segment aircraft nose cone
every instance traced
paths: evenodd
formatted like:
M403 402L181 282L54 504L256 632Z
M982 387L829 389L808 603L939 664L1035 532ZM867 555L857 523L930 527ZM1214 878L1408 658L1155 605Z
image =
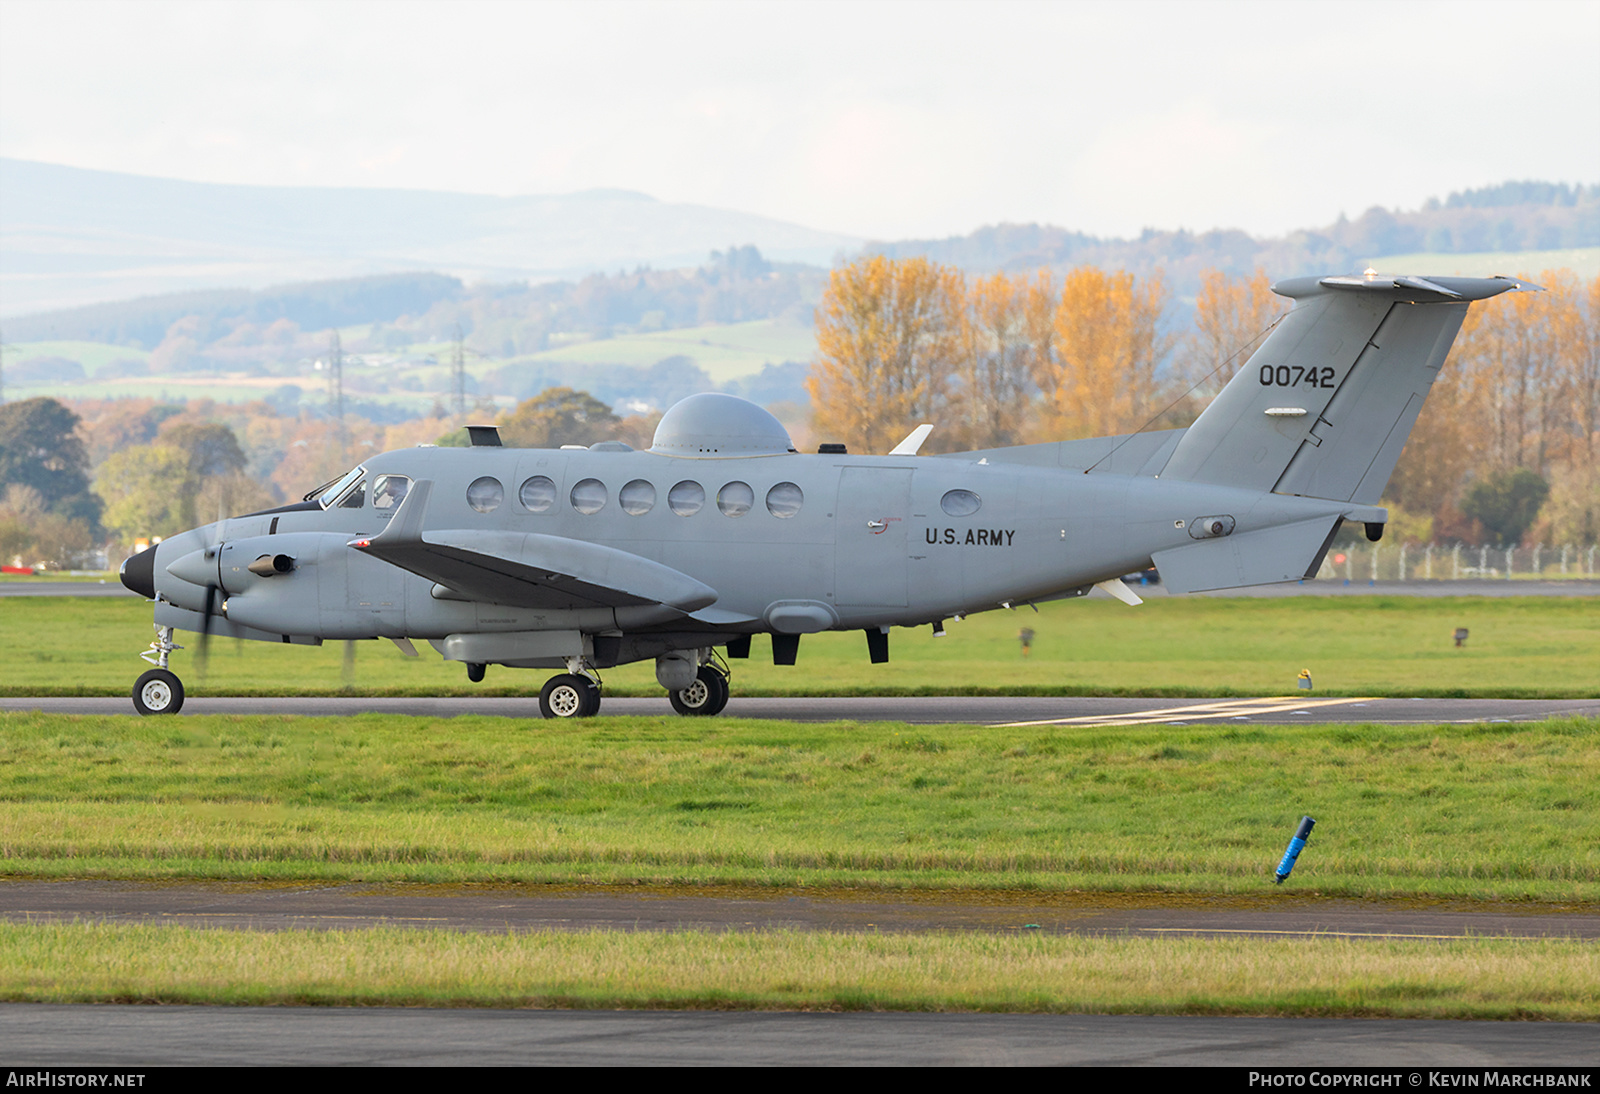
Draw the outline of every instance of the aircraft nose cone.
M180 557L166 567L168 573L177 578L196 586L219 585L219 569L215 554L204 549L193 551Z
M119 571L119 577L124 586L147 599L155 599L154 572L156 547L152 546L124 560Z

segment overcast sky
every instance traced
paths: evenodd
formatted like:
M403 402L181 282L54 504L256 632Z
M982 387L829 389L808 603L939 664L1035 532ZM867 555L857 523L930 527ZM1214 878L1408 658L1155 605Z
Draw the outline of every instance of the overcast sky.
M401 187L522 195L614 186L879 239L962 234L987 223L1041 221L1109 236L1165 228L1241 227L1261 236L1325 223L1375 204L1408 209L1448 191L1517 178L1600 183L1600 0L1274 3L661 3L343 2L113 3L0 1L0 156L213 182Z

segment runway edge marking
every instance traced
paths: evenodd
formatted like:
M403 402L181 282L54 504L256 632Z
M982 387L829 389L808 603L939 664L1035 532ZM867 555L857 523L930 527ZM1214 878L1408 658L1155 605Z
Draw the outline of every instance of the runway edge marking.
M1149 724L1170 721L1174 716L1183 715L1204 719L1216 719L1256 713L1272 713L1299 708L1313 708L1371 702L1371 697L1355 697L1311 700L1289 697L1233 700L1133 712L1117 715L1096 715L991 724L996 728L1022 728L1047 725L1118 726Z

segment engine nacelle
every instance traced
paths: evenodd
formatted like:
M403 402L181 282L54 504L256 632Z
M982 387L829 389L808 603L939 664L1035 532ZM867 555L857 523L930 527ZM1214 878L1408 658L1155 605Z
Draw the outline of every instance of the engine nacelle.
M220 544L218 567L220 585L226 595L221 612L228 620L252 628L284 634L318 634L325 638L405 637L405 572L350 547L348 533L302 533L252 537Z

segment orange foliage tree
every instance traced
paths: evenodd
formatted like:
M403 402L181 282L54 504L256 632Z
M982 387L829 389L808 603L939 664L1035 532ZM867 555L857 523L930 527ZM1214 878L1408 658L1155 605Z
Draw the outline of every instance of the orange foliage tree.
M949 379L960 349L965 285L960 273L918 257L897 261L874 255L833 271L816 315L818 354L807 383L819 436L841 440L870 452L885 452L920 422L932 421L945 402Z
M951 401L953 434L949 439L954 448L965 450L1020 444L1028 424L1032 390L1028 299L1030 287L1023 279L1010 279L1002 272L974 284L963 313Z
M1159 332L1159 323L1169 295L1159 275L1141 285L1129 272L1108 273L1094 267L1080 267L1066 273L1055 312L1052 352L1033 357L1033 377L1043 397L1043 435L1053 439L1108 435L1135 430L1146 423L1156 407L1156 370L1169 348L1169 340Z
M1259 269L1249 278L1235 278L1217 269L1202 271L1200 288L1197 295L1193 330L1184 338L1179 374L1186 384L1196 386L1195 394L1205 401L1216 394L1246 362L1276 319L1288 311L1288 301L1272 293L1266 273Z

